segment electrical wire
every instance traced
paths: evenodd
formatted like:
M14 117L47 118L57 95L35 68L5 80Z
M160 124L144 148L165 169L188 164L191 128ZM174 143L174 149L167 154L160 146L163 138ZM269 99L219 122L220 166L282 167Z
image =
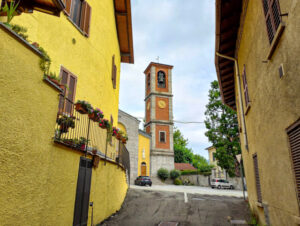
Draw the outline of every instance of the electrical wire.
M187 124L201 124L206 122L194 121L186 121L172 120L174 121L170 121L174 123ZM133 116L136 118L144 120L144 117L139 117Z

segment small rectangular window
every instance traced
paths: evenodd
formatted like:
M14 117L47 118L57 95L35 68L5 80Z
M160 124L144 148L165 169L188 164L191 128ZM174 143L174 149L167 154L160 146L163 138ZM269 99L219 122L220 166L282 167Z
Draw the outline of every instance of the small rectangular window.
M245 66L244 64L243 75L242 73L243 85L244 92L245 104L247 108L249 104L250 103L248 89L247 81L246 76L246 71Z
M85 1L83 0L63 0L65 5L65 11L64 9L65 14L67 14L73 22L73 23L77 25L77 28L79 28L85 36L89 36L90 27L91 9L90 5Z
M75 100L75 96L77 81L77 77L65 68L61 67L60 78L61 76L61 84L65 86L63 94L60 96L59 105L59 113L66 113L70 115L73 115L73 103Z
M166 132L164 131L160 131L159 134L159 142L165 143L166 141Z
M281 13L278 0L262 0L265 17L266 24L268 36L270 44L271 44L275 36L277 30L281 21Z
M150 74L148 74L147 77L147 89L150 90L150 85L151 83L150 78Z
M114 90L115 89L116 89L117 72L117 68L115 64L115 55L113 55L112 60L112 73L111 77Z
M254 154L253 157L254 169L255 179L256 185L257 197L257 201L261 203L262 201L261 187L260 182L259 169L258 165L257 154Z
M287 131L290 147L291 156L293 169L295 177L296 189L299 203L300 201L300 160L299 162L300 156L300 117L294 124L287 129Z

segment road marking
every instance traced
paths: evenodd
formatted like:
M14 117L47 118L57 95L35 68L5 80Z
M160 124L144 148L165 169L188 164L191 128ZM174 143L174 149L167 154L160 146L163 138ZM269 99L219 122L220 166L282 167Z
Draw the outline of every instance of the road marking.
M204 200L206 199L198 198L192 198L192 200Z
M184 200L186 204L188 201L187 193L185 191L184 194Z

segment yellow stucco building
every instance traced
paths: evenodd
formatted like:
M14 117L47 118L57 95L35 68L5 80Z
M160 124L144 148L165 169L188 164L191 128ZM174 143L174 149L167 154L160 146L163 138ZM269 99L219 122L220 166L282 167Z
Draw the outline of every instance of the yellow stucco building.
M0 158L0 201L2 208L0 209L1 225L82 225L99 223L120 209L127 192L126 172L129 168L129 154L125 147L114 136L110 138L106 129L100 128L97 120L89 119L88 114L79 111L74 103L78 100L88 101L95 108L101 108L105 117L113 126L117 126L118 118L119 84L120 78L120 62L133 63L133 55L130 0L117 1L109 0L99 1L49 0L44 2L37 1L21 2L18 9L22 14L14 17L11 23L19 25L27 28L28 40L23 39L4 24L0 22L0 63L1 107L0 124L1 145ZM40 64L44 62L45 54L35 46L42 47L52 59L51 65L45 76ZM49 70L62 79L56 82L47 77ZM67 126L65 119L73 122ZM0 21L4 22L7 18L3 16Z
M300 2L292 0L251 0L240 1L232 0L226 1L216 0L216 56L215 61L222 98L225 104L236 110L239 122L241 146L250 206L262 225L272 225L276 226L289 225L300 225L300 211L299 207L300 187L300 163L299 159L300 153L300 75L299 61L300 45L298 35L300 31Z
M224 178L225 180L226 176L226 171L219 166L218 167L217 161L214 155L214 154L216 151L215 147L212 146L205 149L208 151L209 158L209 162L210 164L215 166L212 170L212 178Z
M150 148L151 136L145 132L141 130L139 130L138 138L139 142L138 149L138 176L150 176Z

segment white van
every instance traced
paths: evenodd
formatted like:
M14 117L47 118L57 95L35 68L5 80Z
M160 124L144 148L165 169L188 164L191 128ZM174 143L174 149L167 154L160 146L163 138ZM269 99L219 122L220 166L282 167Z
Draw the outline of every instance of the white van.
M215 178L211 180L211 188L215 188L219 189L223 188L234 189L234 188L233 184L228 181L224 179Z

